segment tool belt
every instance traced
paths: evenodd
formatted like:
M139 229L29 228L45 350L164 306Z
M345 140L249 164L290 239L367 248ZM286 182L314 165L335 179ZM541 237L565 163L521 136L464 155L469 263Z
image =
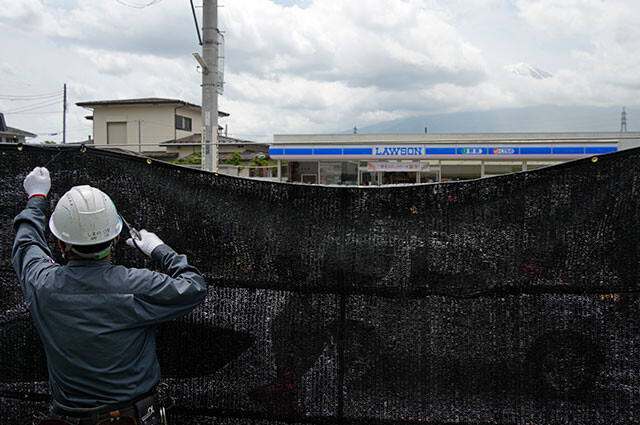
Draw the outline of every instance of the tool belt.
M153 394L147 394L128 402L110 405L105 405L92 408L76 408L68 407L54 401L46 417L37 418L34 424L39 425L150 425L167 425L164 407L159 404Z

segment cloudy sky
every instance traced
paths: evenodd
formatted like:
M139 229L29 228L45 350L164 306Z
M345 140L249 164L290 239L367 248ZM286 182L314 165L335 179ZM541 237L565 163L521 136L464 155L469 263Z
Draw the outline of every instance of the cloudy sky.
M511 108L536 105L585 106L631 106L640 104L640 1L628 0L219 0L219 26L225 36L225 91L219 102L220 108L232 115L221 122L233 137L268 142L275 133L333 133L385 121L419 115ZM169 97L200 104L202 80L191 52L200 50L189 0L161 0L142 8L152 0L0 0L0 28L2 51L0 58L0 111L5 113L7 125L39 134L38 140L62 140L62 84L68 87L67 141L79 141L91 134L90 111L75 106L75 102L144 97ZM553 76L539 80L514 74L509 66L527 62ZM197 20L202 24L200 7Z

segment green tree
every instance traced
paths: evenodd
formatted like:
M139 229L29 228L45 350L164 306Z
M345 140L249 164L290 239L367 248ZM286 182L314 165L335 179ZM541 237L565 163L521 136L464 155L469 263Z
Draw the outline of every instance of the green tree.
M196 165L201 165L202 160L201 159L202 155L198 152L192 154L185 158L183 158L177 161L168 161L171 163L178 165L183 165L187 166Z
M238 171L242 171L244 167L243 168L242 155L238 152L232 152L229 159L225 160L225 163L238 166Z
M258 167L262 167L269 166L270 162L263 156L259 156L252 159L250 161ZM265 174L264 169L254 169L252 175L255 176L262 176L266 177L269 172L269 169Z

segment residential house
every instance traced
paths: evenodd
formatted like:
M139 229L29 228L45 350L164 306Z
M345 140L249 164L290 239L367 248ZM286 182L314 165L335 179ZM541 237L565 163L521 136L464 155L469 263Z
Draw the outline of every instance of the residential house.
M200 132L202 127L201 106L180 100L163 98L142 98L134 99L91 101L75 103L78 106L93 109L93 115L86 118L93 121L93 145L100 146L118 148L149 155L156 154L161 156L166 151L166 147L161 145L162 142L184 138ZM230 114L219 111L219 117L225 117Z
M25 143L26 138L33 138L37 137L37 135L26 131L11 127L7 127L3 112L0 115L0 143Z

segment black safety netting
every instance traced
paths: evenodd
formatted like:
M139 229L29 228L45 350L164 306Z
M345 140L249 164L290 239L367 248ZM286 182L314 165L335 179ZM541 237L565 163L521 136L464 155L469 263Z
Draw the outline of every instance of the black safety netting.
M635 149L527 172L463 182L378 188L330 187L262 182L197 171L129 155L76 147L52 148L0 144L0 227L4 241L0 246L0 424L28 423L33 411L44 408L50 400L45 357L11 265L12 220L27 202L21 183L32 167L46 165L52 173L51 208L72 185L90 184L107 192L130 224L153 231L204 273L208 286L207 300L188 316L159 327L158 358L176 404L170 416L175 424L277 425L282 424L406 424L429 423L512 424L640 424L640 332L639 263L640 150ZM156 268L153 263L120 241L112 260L119 265Z

